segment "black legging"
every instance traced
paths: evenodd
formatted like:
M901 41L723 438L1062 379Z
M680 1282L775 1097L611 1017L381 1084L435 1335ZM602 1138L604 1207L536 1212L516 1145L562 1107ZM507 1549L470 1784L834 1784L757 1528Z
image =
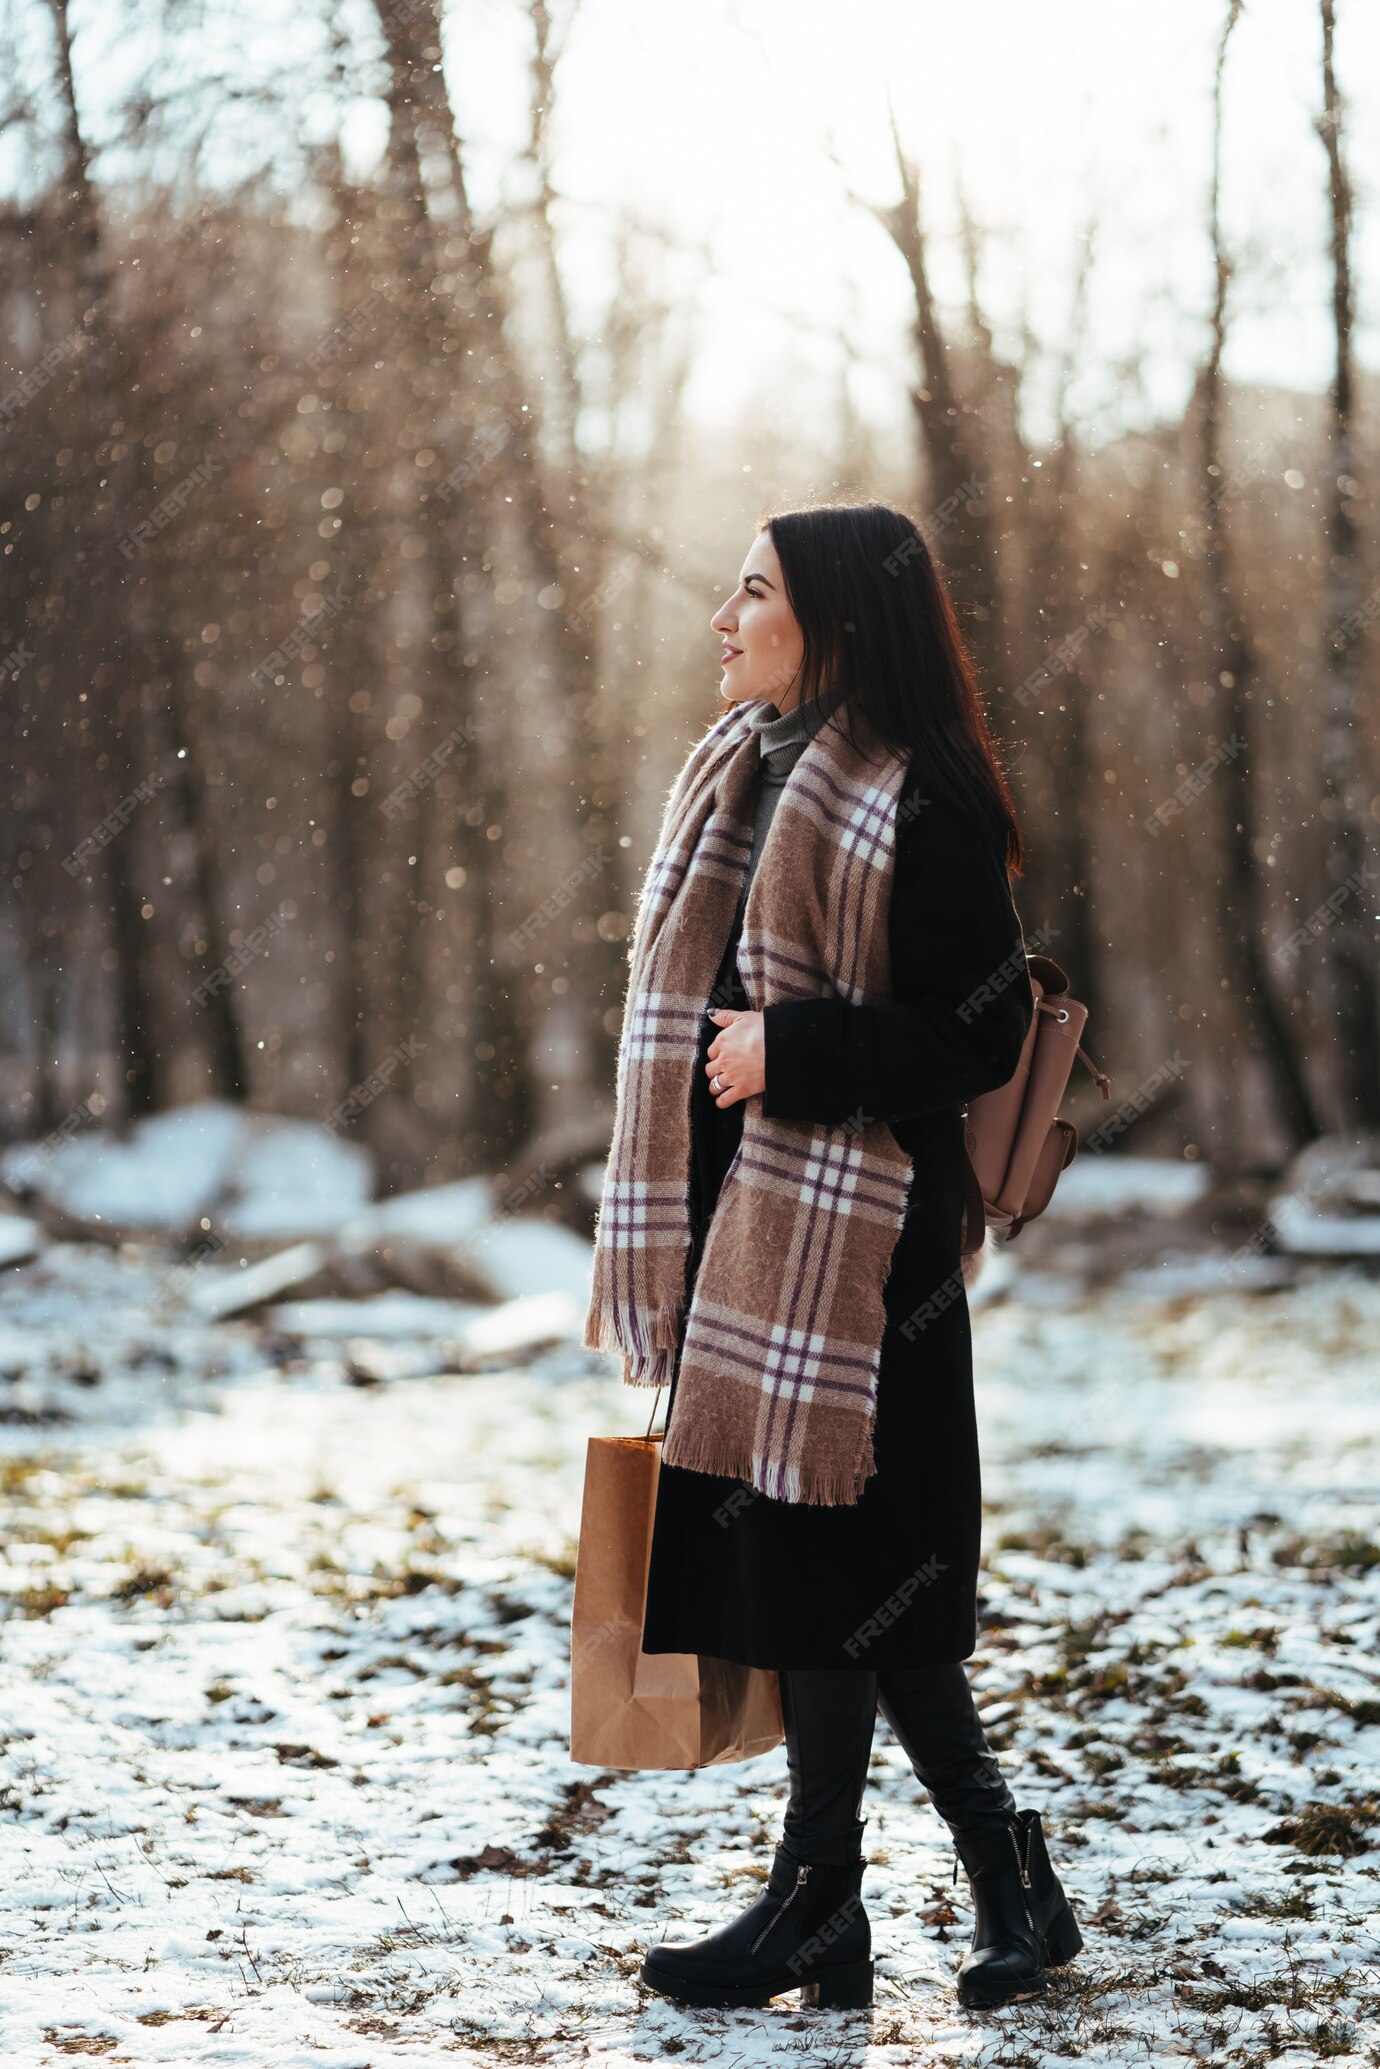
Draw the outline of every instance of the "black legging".
M885 1716L940 1816L955 1830L1003 1822L1015 1813L1015 1803L983 1731L962 1663L933 1668L868 1672L856 1669L781 1670L780 1682L790 1784L782 1841L799 1860L842 1864L857 1859L862 1831L861 1810L877 1709Z

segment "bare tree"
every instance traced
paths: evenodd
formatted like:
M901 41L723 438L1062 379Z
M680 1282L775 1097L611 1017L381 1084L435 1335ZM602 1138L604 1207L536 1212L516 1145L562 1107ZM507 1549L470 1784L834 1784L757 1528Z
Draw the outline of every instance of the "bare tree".
M83 800L97 826L132 797L152 773L145 765L140 696L129 684L114 555L120 525L101 457L125 382L118 363L119 342L109 300L110 280L99 206L78 108L69 0L48 0L55 45L55 81L63 163L60 178L61 230L70 276L73 314L86 345L82 376L68 411L75 474L66 495L78 510L85 584L80 609L69 612L61 630L75 676L93 686L91 724L98 746ZM115 1019L125 1112L132 1115L150 1112L162 1102L162 1056L144 925L145 898L138 875L142 840L128 828L101 847L96 867L105 890L114 968Z
M1292 1148L1318 1134L1320 1123L1291 1026L1276 999L1265 952L1267 916L1257 855L1256 772L1253 758L1255 654L1243 610L1235 595L1224 511L1224 353L1228 332L1232 263L1225 245L1221 214L1224 85L1230 39L1243 10L1243 0L1230 0L1216 50L1209 219L1214 285L1208 352L1197 381L1196 414L1200 463L1200 515L1208 623L1206 644L1216 701L1219 742L1233 743L1219 768L1212 795L1217 805L1220 857L1211 878L1218 940L1247 1044L1265 1069ZM1250 1137L1237 1096L1235 1117L1217 1116L1221 1142L1245 1143ZM1234 1079L1226 1073L1224 1098L1232 1099Z
M915 304L912 333L917 375L910 392L926 494L946 515L939 545L967 637L987 682L1001 681L1007 665L996 539L989 512L996 487L988 429L964 390L958 358L941 321L932 285L919 162L905 153L892 104L888 96L888 120L901 191L894 203L874 203L848 186L849 198L865 208L888 233L906 268Z
M591 716L581 679L585 644L561 604L584 591L584 570L564 558L563 501L571 492L566 476L550 473L541 442L542 413L535 407L536 384L525 384L519 370L506 285L494 257L492 231L478 227L470 204L463 150L439 66L441 39L436 0L421 0L405 11L377 1L390 69L389 99L395 120L414 126L420 164L430 155L444 178L450 211L446 227L462 317L475 342L475 394L505 428L502 464L516 520L515 539L530 568L530 592L538 606L527 615L531 651L523 682L543 745L541 757L527 768L525 808L542 828L546 890L577 881L580 869L595 867L575 787L564 779L573 759L577 769L583 756L576 738ZM514 1143L539 1121L543 1105L554 1114L580 1110L590 1092L588 1049L575 1050L566 1082L557 1084L555 1106L534 1078L529 1049L517 1047L495 1061L493 1083L509 1141ZM495 981L522 996L522 1019L530 1024L531 960L520 929L497 937ZM436 205L432 188L424 186L429 215ZM484 542L477 532L470 543L478 551Z
M1095 247L1091 229L1082 238L1073 283L1070 314L1056 382L1053 436L1037 470L1033 453L1024 452L1020 478L1031 483L1028 515L1032 534L1026 554L1028 622L1040 645L1035 667L1045 666L1052 647L1069 658L1042 696L1038 766L1045 785L1046 831L1036 883L1042 911L1058 917L1058 956L1065 961L1078 995L1095 1014L1100 1008L1098 934L1095 917L1093 804L1094 790L1090 771L1089 690L1081 647L1072 647L1069 623L1080 608L1085 586L1079 569L1081 496L1078 441L1071 400L1074 377L1085 340L1088 291Z
M1380 1127L1380 1016L1373 921L1374 896L1365 889L1369 845L1365 821L1374 784L1367 767L1366 689L1355 615L1363 601L1364 579L1357 519L1359 452L1356 435L1353 363L1354 297L1351 268L1353 196L1343 145L1343 106L1334 74L1334 0L1321 0L1323 110L1315 125L1328 158L1334 367L1330 396L1330 440L1324 593L1325 661L1321 772L1331 831L1326 864L1337 902L1327 941L1335 1011L1340 1092L1345 1125Z

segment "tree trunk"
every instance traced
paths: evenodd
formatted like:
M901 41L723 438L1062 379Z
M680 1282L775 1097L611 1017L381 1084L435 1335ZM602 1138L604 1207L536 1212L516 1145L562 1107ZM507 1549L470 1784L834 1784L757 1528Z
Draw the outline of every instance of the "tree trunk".
M950 347L940 321L930 280L918 161L906 158L893 111L889 110L893 149L901 185L900 200L889 206L867 205L891 237L907 269L916 308L912 332L919 378L910 395L917 428L921 466L931 507L922 529L932 538L938 558L943 562L965 635L986 685L1005 681L1007 669L999 569L994 535L988 514L996 491L993 454L980 415L961 394Z
M388 100L395 130L416 167L414 191L425 202L423 147L439 157L446 172L453 217L435 223L434 235L447 237L448 266L459 275L466 324L474 342L475 402L497 412L503 466L534 595L565 593L556 514L561 496L545 479L534 411L524 401L506 330L506 296L492 257L490 235L476 229L468 199L463 154L437 61L441 42L435 0L420 0L407 12L378 2L390 69ZM543 856L554 886L572 877L585 845L570 806L570 727L585 722L565 649L565 618L559 610L540 608L532 613L533 659L527 674L541 717L544 740L558 749L537 773L538 794L525 798L524 807L544 829ZM476 1044L478 1110L487 1118L493 1149L505 1160L542 1110L535 1074L524 950L511 963L489 957L484 977L489 993L480 1015L495 1032ZM483 492L482 468L470 467L474 478L453 543L454 566L479 563L502 506ZM588 1060L585 1056L560 1096L577 1107L587 1096ZM488 742L486 781L492 790L499 786L499 748ZM501 928L490 933L497 946L506 939ZM428 227L429 211L418 218L419 228Z
M92 725L104 758L98 797L86 799L96 825L146 777L138 697L124 689L127 673L124 598L115 577L118 517L101 482L100 450L121 392L99 213L75 92L68 0L48 0L57 50L57 98L64 156L63 202L78 315L89 341L81 381L73 403L75 461L67 494L76 515L75 554L84 582L79 625L67 620L66 633L75 649L74 678L93 684ZM103 849L94 874L105 885L114 953L115 1024L125 1111L133 1117L156 1109L162 1090L161 1054L158 1048L146 926L136 857L141 828L132 823L119 830Z
M1224 247L1220 208L1223 88L1229 39L1242 10L1242 0L1230 0L1216 60L1210 226L1215 285L1209 350L1197 387L1208 630L1206 643L1218 716L1218 741L1232 747L1215 774L1213 789L1220 842L1219 867L1212 873L1217 937L1248 1048L1261 1062L1276 1100L1290 1150L1319 1134L1320 1124L1290 1025L1276 999L1265 948L1267 922L1257 856L1253 758L1255 657L1239 606L1235 602L1219 485L1224 478L1222 365L1227 334L1231 265ZM1227 1145L1245 1145L1253 1139L1241 1100L1239 1086L1234 1113L1217 1112L1215 1162L1221 1168L1235 1159ZM1236 1084L1229 1070L1224 1084Z
M1373 927L1374 893L1366 888L1370 866L1366 820L1372 788L1364 720L1367 694L1362 646L1355 634L1365 589L1357 522L1359 458L1354 428L1353 355L1354 302L1351 277L1352 191L1343 149L1342 112L1334 71L1334 0L1321 0L1324 108L1316 126L1328 158L1335 359L1331 396L1324 599L1325 634L1321 755L1325 815L1332 831L1326 862L1336 904L1335 917L1326 935L1336 1023L1342 1125L1373 1129L1380 1125L1380 1016Z

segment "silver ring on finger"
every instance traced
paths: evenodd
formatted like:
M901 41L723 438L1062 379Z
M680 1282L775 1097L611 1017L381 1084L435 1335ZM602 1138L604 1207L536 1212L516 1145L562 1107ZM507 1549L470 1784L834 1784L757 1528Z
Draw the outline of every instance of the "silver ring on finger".
M711 1088L715 1094L719 1094L722 1090L720 1076L717 1072L711 1080Z

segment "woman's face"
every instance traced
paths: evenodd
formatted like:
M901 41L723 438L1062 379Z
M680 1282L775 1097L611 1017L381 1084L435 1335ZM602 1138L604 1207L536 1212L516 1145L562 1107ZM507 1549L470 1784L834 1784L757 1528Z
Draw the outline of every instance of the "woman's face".
M797 702L798 677L803 657L803 639L796 619L786 597L784 581L769 529L764 529L755 539L740 574L737 590L711 619L711 629L723 638L721 697L730 702L767 699L783 714Z

